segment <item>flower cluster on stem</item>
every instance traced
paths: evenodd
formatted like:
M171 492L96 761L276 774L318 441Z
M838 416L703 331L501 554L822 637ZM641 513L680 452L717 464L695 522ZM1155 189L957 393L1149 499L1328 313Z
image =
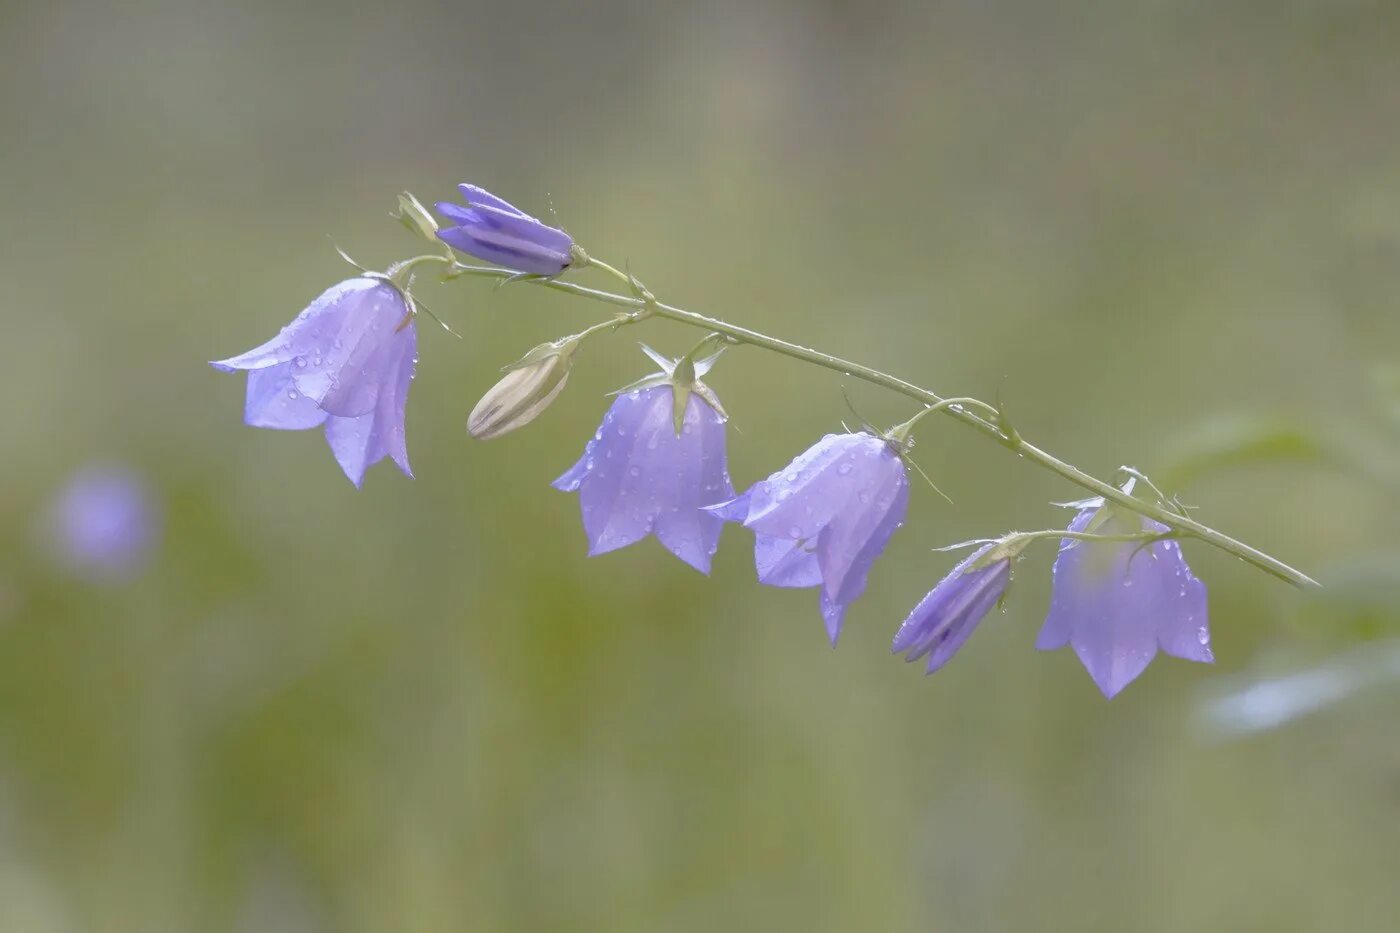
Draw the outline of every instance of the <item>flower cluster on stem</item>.
M512 366L471 411L467 428L476 439L494 439L535 421L564 389L584 340L656 317L703 329L708 336L675 360L645 348L660 370L621 389L578 461L554 482L557 488L578 493L590 554L603 554L653 535L681 560L707 573L725 520L752 530L758 580L774 587L817 587L827 634L835 644L849 606L864 592L873 565L906 517L910 490L907 455L914 426L935 412L954 420L1090 493L1067 530L1012 534L984 543L921 600L894 638L894 650L937 670L965 643L982 619L1005 598L1022 551L1044 537L1060 539L1050 611L1037 643L1042 649L1071 646L1103 692L1111 697L1141 673L1158 650L1195 661L1211 661L1204 588L1184 563L1180 541L1202 541L1299 587L1317 586L1311 578L1273 557L1196 520L1151 486L1152 496L1134 494L1135 470L1122 486L1094 477L1026 440L1001 407L971 398L948 398L880 370L663 302L635 276L585 252L565 230L544 223L478 186L462 184L462 202L438 202L439 221L412 194L400 194L397 217L409 230L435 244L438 250L342 282L321 295L274 339L246 353L214 363L216 369L249 372L244 419L251 426L298 430L321 426L343 471L358 486L368 466L387 456L409 474L403 412L417 359L413 281L419 267L437 266L444 281L471 277L523 283L611 305L615 316L576 334L537 346ZM734 344L767 350L899 393L921 404L918 413L899 426L828 435L766 478L736 495L727 470L725 411L704 378L724 348ZM590 268L625 285L626 294L595 288L572 279ZM454 250L490 264L459 261Z

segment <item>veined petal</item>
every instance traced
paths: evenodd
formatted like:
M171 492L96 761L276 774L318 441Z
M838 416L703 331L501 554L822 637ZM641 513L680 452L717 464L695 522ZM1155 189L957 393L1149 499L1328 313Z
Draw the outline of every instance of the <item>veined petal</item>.
M888 474L888 464L881 459L889 452L884 441L867 434L827 435L789 464L750 490L750 508L744 524L759 533L780 537L811 540L838 515L850 508L861 490L869 487L874 479Z
M585 451L584 472L578 487L584 527L590 543L590 555L602 554L635 542L648 534L651 526L650 516L642 513L638 503L622 501L622 492L637 445L660 442L660 429L669 428L670 394L663 386L643 391L625 393L617 397Z
M1069 644L1074 630L1078 600L1070 600L1068 588L1060 601L1054 595L1060 592L1057 585L1053 591L1050 609L1037 637L1036 648L1043 651L1055 650ZM1060 542L1052 572L1052 578L1058 585L1063 575L1066 587L1070 585L1068 581L1074 562L1066 557L1068 552L1088 543L1070 538L1063 538ZM1079 511L1068 527L1068 531L1078 533L1084 530L1097 510L1097 506Z
M483 207L455 226L443 228L438 233L439 238L451 246L461 251L509 269L539 275L554 275L566 269L571 259L570 253L526 239L485 222L480 215Z
M273 339L240 355L211 363L215 368L225 372L259 369L299 359L303 362L296 369L303 370L316 358L324 359L334 349L334 343L346 318L362 305L361 298L386 284L374 279L359 277L338 283L325 290Z
M711 505L702 506L702 510L716 515L724 520L743 523L747 518L750 508L751 489L736 497Z
M293 375L299 390L314 399L330 414L342 417L355 417L375 410L381 388L392 375L386 368L395 357L391 345L412 325L403 325L409 313L402 294L390 283L369 279L374 286L346 302L346 313L334 320L326 319L318 330L319 346L310 356L302 355L293 359Z
M837 644L842 628L847 605L843 603L838 603L831 599L823 589L820 598L820 609L828 636L833 648Z
M938 670L960 649L983 618L996 604L1005 592L1010 579L1011 563L1009 558L1000 559L991 564L968 570L995 545L986 545L963 560L924 597L907 618L894 639L892 650L896 653L907 651L906 661L915 661L928 654L928 674Z
M932 674L946 664L968 639L981 621L996 605L1004 589L1004 583L1001 587L989 586L978 590L975 599L963 609L957 622L945 637L934 645L929 655L926 673ZM997 576L1009 574L1009 564L994 566Z
M755 538L755 562L758 578L763 583L770 586L797 588L821 585L822 580L821 571L814 543L772 536L757 534Z
M818 553L822 570L824 591L837 602L850 604L864 592L868 569L884 549L893 533L902 523L907 510L909 490L903 463L895 454L886 452L886 475L872 477L872 484L858 490L855 505L835 518L818 539Z
M326 425L326 439L348 478L358 487L366 470L385 457L391 458L407 476L412 477L406 446L405 424L406 402L416 362L416 328L410 324L381 349L377 362L383 377L383 389L378 393L376 406L372 411L355 417L330 417Z
M521 216L528 216L506 201L477 186L466 183L462 183L457 186L463 198L470 206L485 206L494 208Z
M664 546L684 562L707 574L723 527L722 518L700 510L701 503L714 497L729 498L734 491L727 475L724 424L718 413L698 395L692 394L687 400L682 432L674 447L658 445L653 457L641 457L639 467L654 479L653 496L660 506L654 522L654 533Z
M328 416L316 403L298 391L294 385L291 370L292 363L288 362L266 368L249 371L245 407L245 422L248 426L288 430L301 430L320 426Z
M520 212L504 210L489 206L477 206L474 215L485 225L499 232L502 236L532 244L538 248L568 258L573 241L567 233Z
M1152 621L1160 648L1169 654L1187 660L1205 663L1213 662L1207 616L1207 597L1205 585L1194 576L1184 560L1178 541L1164 540L1143 549L1130 564L1133 582L1132 595L1124 594L1125 600L1133 609ZM1144 530L1165 532L1166 526L1144 519Z

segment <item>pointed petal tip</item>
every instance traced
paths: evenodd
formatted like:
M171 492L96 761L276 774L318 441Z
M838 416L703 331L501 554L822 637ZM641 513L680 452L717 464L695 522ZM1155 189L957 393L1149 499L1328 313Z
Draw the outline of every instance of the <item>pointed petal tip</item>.
M821 601L821 611L828 636L832 647L836 648L842 629L846 605L832 602L823 594Z

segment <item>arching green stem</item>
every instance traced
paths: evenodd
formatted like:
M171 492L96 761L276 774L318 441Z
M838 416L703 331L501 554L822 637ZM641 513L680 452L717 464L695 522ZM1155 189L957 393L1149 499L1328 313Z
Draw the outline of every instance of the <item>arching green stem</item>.
M406 262L413 265L431 262L447 264L446 279L468 276L490 278L506 283L517 281L639 311L726 336L737 343L748 344L859 379L903 395L927 406L915 419L936 410L1011 450L1017 455L1102 498L1166 525L1182 536L1192 536L1253 565L1288 583L1304 588L1319 586L1311 577L1281 561L1238 540L1155 502L1130 495L1112 484L1087 473L1028 442L1003 419L999 407L973 399L948 398L880 370L714 318L660 302L635 277L590 256L584 265L592 265L626 284L633 295L624 295L586 287L554 277L525 275L494 267L464 265L440 256L421 256Z

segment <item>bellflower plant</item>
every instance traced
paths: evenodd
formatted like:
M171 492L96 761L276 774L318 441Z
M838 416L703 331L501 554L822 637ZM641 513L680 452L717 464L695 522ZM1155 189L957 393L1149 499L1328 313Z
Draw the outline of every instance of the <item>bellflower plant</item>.
M726 466L725 415L712 391L699 380L713 364L714 357L689 366L686 360L672 361L648 351L664 370L620 392L578 461L552 484L561 491L578 492L590 556L619 549L654 534L667 549L700 572L708 574L724 522L699 507L734 496L734 490Z
M759 582L775 587L817 587L828 638L837 642L848 607L864 593L874 561L886 552L909 507L910 432L923 417L937 413L1090 494L1069 528L1011 533L981 545L920 601L894 637L893 650L937 670L953 656L1005 595L1021 553L1035 540L1058 540L1051 606L1037 643L1042 650L1071 645L1105 696L1113 696L1141 673L1159 650L1198 662L1212 660L1204 588L1185 563L1180 544L1188 539L1215 547L1302 589L1318 585L1306 574L1195 519L1153 485L1146 496L1086 473L1024 438L1000 404L938 394L880 370L661 301L639 278L589 254L569 234L526 214L478 186L461 184L463 203L437 202L438 221L411 192L400 193L396 218L433 251L392 264L384 274L366 271L325 291L271 342L213 365L220 370L249 372L244 421L253 426L297 430L323 426L336 459L357 486L368 466L388 456L409 474L404 435L405 404L416 361L414 278L422 267L437 267L444 282L477 279L525 285L606 306L612 316L570 336L537 345L490 387L468 416L468 432L477 439L494 439L531 423L562 391L588 340L656 319L703 330L708 336L674 360L643 347L661 369L620 391L578 461L552 485L578 495L589 555L613 551L652 535L684 562L707 574L726 519L754 531L754 560ZM737 496L727 471L726 414L703 378L726 346L770 351L901 395L920 406L911 419L883 434L872 429L828 435L784 467ZM575 280L584 273L612 278L614 292ZM495 265L465 265L453 249Z
M847 607L865 591L869 569L903 521L908 503L908 480L897 442L867 433L828 434L782 470L755 484L741 496L709 508L717 515L755 531L755 564L760 582L779 587L821 587L820 609L833 646L838 640Z
M1205 586L1192 574L1175 540L1130 540L1134 536L1168 534L1167 526L1107 503L1089 502L1068 526L1071 533L1094 532L1101 540L1064 539L1054 564L1051 608L1037 640L1038 649L1051 650L1070 645L1104 696L1112 698L1145 670L1159 649L1179 658L1206 663L1213 661L1208 624ZM1111 540L1118 535L1129 540Z
M438 201L437 210L453 224L437 230L437 236L449 246L486 261L520 272L548 276L562 273L573 262L573 239L562 230L549 226L519 210L507 202L476 186L464 184L458 186L467 206Z
M405 407L418 356L413 304L408 295L386 276L365 275L336 284L319 296L273 339L245 353L210 364L223 372L248 371L244 419L248 426L300 431L324 425L326 439L347 477L358 487L367 468L387 456L411 477L405 438Z

